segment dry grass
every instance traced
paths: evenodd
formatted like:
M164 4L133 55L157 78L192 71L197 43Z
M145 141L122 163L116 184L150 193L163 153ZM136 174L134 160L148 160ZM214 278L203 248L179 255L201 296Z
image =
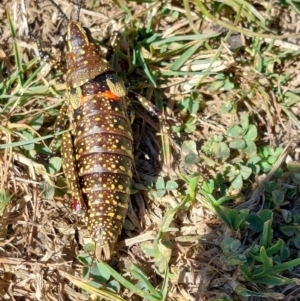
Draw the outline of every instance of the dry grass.
M94 266L92 273L83 263L91 259L85 247L90 241L81 218L73 214L59 160L55 158L48 164L36 160L36 153L48 154L55 118L63 101L64 79L60 74L54 74L37 62L37 49L29 34L33 34L42 41L43 47L64 60L64 45L65 23L48 1L3 0L0 6L0 184L1 227L0 246L0 300L90 300L88 292L108 300L266 300L298 300L299 282L295 280L287 286L267 285L247 279L240 269L241 264L229 263L230 255L243 256L261 240L262 234L252 229L250 219L235 229L224 222L217 206L203 193L205 182L222 175L225 194L220 185L211 194L217 199L228 195L230 201L222 208L226 218L227 208L239 212L247 207L258 216L265 208L273 212L273 243L283 238L290 253L289 260L297 259L299 251L294 239L299 239L298 218L299 213L298 168L288 169L286 163L299 159L298 133L300 128L298 119L299 109L299 18L296 4L283 6L279 2L235 1L220 9L221 2L203 3L199 1L133 1L126 4L126 9L118 6L122 1L85 1L80 18L84 26L90 29L95 40L106 41L113 29L123 32L118 62L113 64L128 87L153 101L173 126L178 120L180 125L173 128L176 138L168 138L166 134L156 135L160 128L158 120L150 116L134 101L136 119L133 125L135 148L134 192L116 255L109 264L114 270L104 265ZM228 131L233 125L239 124L244 114L249 114L249 122L257 129L256 146L281 146L286 149L277 162L273 162L270 171L254 173L237 188L228 174L228 168L239 167L249 159L244 151L231 148L229 156L224 160L212 151L213 135L222 136L226 145L232 141ZM138 267L160 295L136 295L134 290L138 272L132 268L132 264ZM276 206L270 200L270 194L265 184L273 182L277 185L273 190L284 192L284 203ZM106 280L101 287L84 280L82 275L104 277L106 270L118 281ZM221 246L226 238L241 242L241 247L227 254ZM56 0L67 16L76 15L76 6L65 0ZM286 268L283 272L288 279L299 279L299 270ZM282 225L293 226L293 234L289 236L280 231ZM118 287L121 282L119 296L107 292L106 287ZM282 212L293 214L294 223L287 223ZM274 179L276 171L281 164L283 175ZM15 33L9 26L7 11L11 17ZM132 288L120 275L133 283Z

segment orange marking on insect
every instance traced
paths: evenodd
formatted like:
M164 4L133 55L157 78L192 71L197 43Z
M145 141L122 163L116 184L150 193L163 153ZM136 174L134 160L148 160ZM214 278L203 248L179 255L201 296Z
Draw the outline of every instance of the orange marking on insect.
M107 91L99 93L101 96L107 97L116 101L117 101L121 98L120 97L116 95L112 92L109 90L107 90Z
M112 92L109 90L107 91L98 93L93 95L94 98L96 95L102 97L100 96L105 97L106 97L112 100L116 101L120 100L120 97L116 95ZM81 96L81 101L80 99L81 104L85 103L85 102L90 100L91 99L91 95L84 95L86 96Z

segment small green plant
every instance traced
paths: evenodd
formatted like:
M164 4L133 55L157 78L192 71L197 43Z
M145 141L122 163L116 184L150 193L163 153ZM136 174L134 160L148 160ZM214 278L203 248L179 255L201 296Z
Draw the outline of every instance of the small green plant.
M203 146L201 149L205 154L210 155L219 159L223 162L225 162L230 156L230 150L227 143L223 140L226 138L222 135L212 135L208 140Z
M234 84L232 80L232 76L228 75L226 75L223 73L218 73L216 81L215 81L210 85L209 89L212 93L221 89L225 91L229 91L233 89L234 88Z
M171 243L170 238L174 232L178 231L178 229L170 226L170 225L173 220L175 214L180 207L172 209L167 209L160 223L158 232L153 242L147 242L141 243L141 248L145 255L155 261L156 272L161 276L165 273L172 255L172 248L173 244Z
M270 146L266 146L259 149L259 154L261 158L261 162L260 160L259 165L260 167L262 172L266 173L270 171L275 162L277 161L283 150L281 147L275 148ZM277 172L280 172L280 168L279 171Z
M247 209L243 209L239 212L235 210L222 205L223 203L234 199L235 198L239 197L238 195L234 196L223 196L218 199L216 199L213 195L214 192L219 185L213 180L208 181L204 181L202 185L202 189L199 190L199 192L204 198L204 204L209 208L230 228L234 230L237 230L243 226L244 222L250 211Z
M222 162L227 162L229 158L233 158L227 164L222 165L223 175L230 184L231 188L237 190L241 190L244 181L248 179L253 172L258 172L257 163L262 159L256 155L257 151L255 140L257 136L257 129L255 125L249 123L249 114L244 114L241 118L240 124L230 127L227 131L227 138L222 135L214 135L203 145L202 150L206 155L212 156L218 159ZM236 156L236 151L238 152L238 156Z
M223 162L227 160L233 154L232 151L236 150L240 153L240 157L243 159L245 156L250 157L256 155L257 149L255 144L255 140L257 136L257 129L255 125L249 123L249 114L244 114L241 118L240 124L230 127L227 131L227 139L222 135L214 135L206 142L202 148L202 151L207 154L215 157Z
M243 182L249 178L253 172L251 168L247 166L242 161L237 163L231 164L224 164L223 167L223 172L224 176L231 184L231 188L237 190L241 190L242 186L243 186Z
M166 299L168 288L169 271L168 268L165 269L164 280L160 291L153 287L149 280L147 275L140 269L136 266L132 264L130 268L123 271L132 278L132 282L129 281L123 276L107 264L103 262L93 262L93 259L87 254L83 254L78 256L79 261L84 265L83 270L83 279L73 283L75 284L83 289L87 292L106 299L106 300L123 301L124 299L118 296L121 289L121 285L136 295L141 297L145 300L154 301L162 301Z
M151 191L151 198L153 198L154 199L163 197L166 193L168 191L174 190L178 188L178 184L176 182L169 180L165 182L164 178L162 177L158 177L157 182L156 180L155 187L156 189Z
M285 235L288 237L288 241L293 243L295 247L299 250L298 252L300 255L300 215L295 209L291 210L289 210L281 209L281 213L284 220L286 224L284 224L280 225L280 231Z
M271 210L265 210L258 216L254 214L250 214L246 219L251 229L257 232L261 232L260 239L257 244L255 244L246 250L242 248L239 240L228 238L224 239L221 244L221 247L223 254L220 259L227 265L237 265L245 280L262 284L271 285L279 285L297 282L299 280L295 279L286 278L279 273L291 269L300 264L300 258L288 261L289 255L288 248L282 239L278 239L274 244L273 239L273 232L272 228L273 214Z
M251 157L255 155L257 151L257 149L254 141L257 137L257 128L254 124L249 124L249 116L248 114L244 114L241 118L241 120L240 125L235 125L228 129L227 134L233 139L229 142L229 146L231 149L235 149L241 152L244 152L247 157Z
M197 116L198 111L202 102L203 102L203 98L201 94L200 94L196 91L192 91L189 96L185 97L184 98L178 105L178 106L181 110L180 115L181 113L181 118L185 120L185 121L182 125L178 126L173 126L172 128L174 133L182 132L189 133L187 134L192 133L196 130Z
M292 161L287 163L287 168L291 175L292 180L295 185L299 185L300 183L300 163L296 161Z

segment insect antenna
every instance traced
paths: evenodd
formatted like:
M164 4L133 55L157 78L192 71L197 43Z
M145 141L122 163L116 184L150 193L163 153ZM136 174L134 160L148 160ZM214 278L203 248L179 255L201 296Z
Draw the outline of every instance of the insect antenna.
M63 17L63 19L65 19L68 23L69 21L69 19L66 15L62 10L60 6L56 3L55 4L54 0L48 0L58 11L61 17Z
M77 16L77 20L75 21L79 22L80 12L82 5L83 0L78 0L78 5Z

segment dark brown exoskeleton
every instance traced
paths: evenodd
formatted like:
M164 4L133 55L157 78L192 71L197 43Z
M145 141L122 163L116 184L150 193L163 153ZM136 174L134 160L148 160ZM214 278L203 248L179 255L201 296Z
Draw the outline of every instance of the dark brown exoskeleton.
M66 56L67 68L66 72L67 102L62 108L57 118L57 128L60 128L67 112L70 117L70 131L62 136L61 153L64 173L76 205L76 209L87 207L87 211L85 219L89 232L96 246L95 254L97 259L109 260L122 228L130 198L130 188L132 176L133 154L133 140L130 119L127 112L128 103L126 97L126 90L122 81L117 75L108 61L89 38L85 29L76 21L71 20L68 24L67 33L67 45L68 51ZM117 39L117 33L113 38L107 56L111 56L111 52ZM49 1L59 9L53 1Z

